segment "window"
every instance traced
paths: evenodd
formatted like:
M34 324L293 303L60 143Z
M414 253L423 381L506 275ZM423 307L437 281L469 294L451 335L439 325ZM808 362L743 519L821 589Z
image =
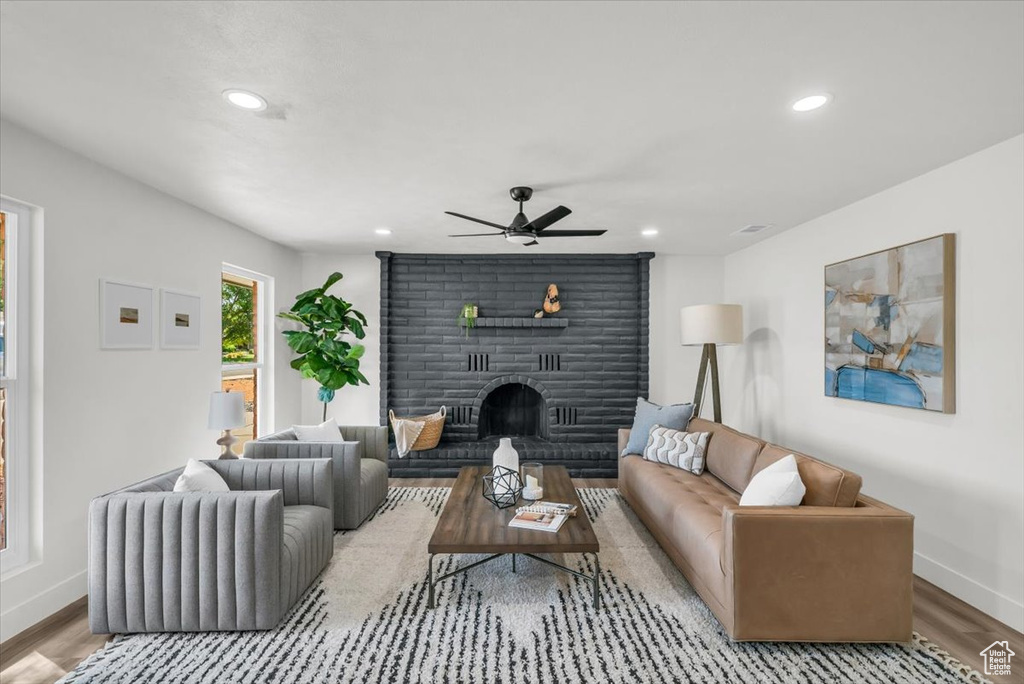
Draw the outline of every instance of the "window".
M269 425L263 413L268 410L268 393L267 361L270 357L267 348L269 336L265 334L265 308L269 278L246 270L224 265L221 283L222 305L222 391L242 392L245 396L246 424L232 431L242 444L266 432Z
M31 211L28 207L0 199L0 565L4 572L28 561L29 534L28 477L29 467L27 430L28 426L28 349L28 232L30 227Z

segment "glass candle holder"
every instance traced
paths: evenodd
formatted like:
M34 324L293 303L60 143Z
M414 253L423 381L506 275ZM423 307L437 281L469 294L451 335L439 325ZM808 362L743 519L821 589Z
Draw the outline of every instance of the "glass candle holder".
M521 464L521 472L523 484L522 497L528 500L540 500L543 496L543 464L535 462Z

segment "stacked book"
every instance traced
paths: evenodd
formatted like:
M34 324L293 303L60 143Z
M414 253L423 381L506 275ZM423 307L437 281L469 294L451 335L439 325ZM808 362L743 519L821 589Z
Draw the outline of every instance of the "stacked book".
M509 521L509 526L517 528L551 532L557 532L568 517L574 517L577 513L577 506L570 504L557 503L541 501L533 505L517 508L515 516Z

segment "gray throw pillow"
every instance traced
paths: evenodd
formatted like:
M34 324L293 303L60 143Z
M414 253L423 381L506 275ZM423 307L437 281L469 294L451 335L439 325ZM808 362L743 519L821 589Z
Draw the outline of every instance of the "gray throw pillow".
M638 398L636 411L632 428L627 445L621 455L632 454L643 454L646 446L651 429L656 425L677 430L685 430L693 412L693 405L689 403L663 406L652 403L642 398Z

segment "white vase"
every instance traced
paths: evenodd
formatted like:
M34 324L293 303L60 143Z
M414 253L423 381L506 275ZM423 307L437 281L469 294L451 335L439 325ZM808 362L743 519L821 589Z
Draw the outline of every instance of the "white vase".
M502 466L511 470L519 477L519 455L512 445L510 438L501 438L498 447L493 454L492 461L492 467L497 466ZM494 489L496 495L500 497L510 494L513 490L511 486L499 483L497 483Z
M512 445L510 438L501 438L498 447L493 454L492 466L502 466L510 469L519 474L519 455Z

